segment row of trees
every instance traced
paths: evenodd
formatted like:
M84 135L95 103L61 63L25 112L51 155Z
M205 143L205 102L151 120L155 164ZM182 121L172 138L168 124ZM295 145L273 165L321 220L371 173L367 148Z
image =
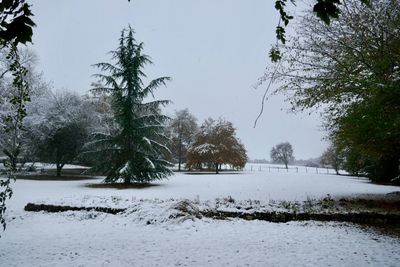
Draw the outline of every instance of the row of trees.
M118 49L112 52L116 64L100 63L95 65L103 72L95 76L99 79L90 95L81 96L67 92L52 92L50 85L43 81L43 77L30 68L31 100L26 106L28 116L24 119L23 130L18 138L19 142L16 151L10 154L10 142L15 139L15 132L0 131L0 145L2 150L15 166L23 167L23 162L44 162L56 164L57 173L60 177L63 166L67 163L82 163L92 166L91 172L107 175L105 182L148 182L166 177L171 174L171 161L178 164L180 171L184 162L189 169L213 166L218 171L222 164L228 164L235 168L243 168L247 160L246 152L242 143L236 137L235 129L231 123L222 119L216 120L208 119L199 127L196 119L187 109L176 112L175 116L171 119L161 113L161 106L169 103L165 100L145 101L143 100L159 86L164 85L169 78L163 77L150 81L146 87L142 80L145 76L141 69L150 62L148 57L142 54L143 44L135 42L133 30L129 28L122 32ZM7 115L10 111L7 100L12 92L12 85L2 84L7 90L2 91L1 101L5 102L0 111L0 122L7 123ZM26 52L27 66L34 66L34 56Z
M375 0L367 7L358 1L345 1L340 10L341 15L328 26L311 14L305 15L297 27L298 32L283 49L284 50L282 62L266 73L266 78L277 80L283 85L277 90L286 93L295 110L315 109L319 107L324 107L325 126L329 133L328 137L332 144L329 153L333 159L341 159L341 165L352 174L360 174L368 176L371 180L381 182L394 182L400 178L400 107L400 2L396 0Z
M170 163L165 159L168 149L165 145L167 138L164 133L164 128L168 117L161 114L160 106L169 103L165 100L145 101L143 100L159 86L164 84L169 78L163 77L153 80L145 87L142 80L145 75L142 70L145 65L151 63L148 57L142 53L143 44L136 42L133 36L134 31L130 28L122 31L118 49L112 52L115 63L100 63L95 65L103 72L95 76L99 79L92 91L95 97L81 97L67 92L55 94L44 84L37 90L33 87L31 94L32 100L27 106L28 117L24 120L24 129L18 149L18 155L13 157L14 162L23 157L25 161L38 161L55 163L57 167L57 175L61 175L61 170L64 165L78 160L94 164L92 170L107 175L105 182L148 182L166 177L171 174ZM7 132L2 132L2 149L9 157L7 140L13 140L13 133ZM3 122L8 117L2 116Z
M214 169L218 174L223 164L230 165L232 169L243 169L248 159L244 145L236 136L236 131L232 123L221 118L217 120L209 118L204 121L201 126L197 126L197 120L186 108L185 110L177 111L171 121L167 129L167 135L171 137L169 145L171 152L171 161L178 164L178 171L181 171L181 164L186 162L185 167L188 169L204 169L202 168Z
M100 171L107 176L105 182L112 182L122 181L126 183L135 182L149 182L157 179L161 179L171 174L170 163L164 158L169 149L164 145L168 142L163 130L168 117L161 114L160 106L169 102L161 100L147 102L143 100L159 86L164 84L170 78L162 77L151 81L146 87L141 79L145 76L142 69L145 65L151 63L148 57L142 53L143 44L136 42L133 36L134 32L131 28L122 31L119 46L113 53L114 64L108 63L100 63L96 65L103 73L95 75L99 80L92 91L95 97L82 97L69 93L63 93L53 94L45 83L30 81L32 85L37 84L38 89L32 86L31 101L26 106L28 117L24 119L23 130L18 137L13 131L2 131L1 146L5 154L16 164L17 160L28 161L39 161L56 163L58 176L64 164L78 160L93 163L93 171ZM16 153L8 153L10 147L9 140L19 140ZM7 106L4 105L0 118L3 123L8 123ZM10 93L14 92L12 86L6 85ZM6 94L3 99L5 103L11 97Z
M92 172L106 174L119 153L126 154L126 158L133 159L133 149L126 151L120 151L113 143L111 137L117 135L121 127L113 116L112 97L104 95L80 96L74 93L65 91L53 92L48 84L41 82L32 93L32 100L27 106L29 114L24 120L24 129L18 155L14 164L26 162L43 162L56 164L57 176L61 176L62 167L67 163L78 163L93 166ZM186 169L214 168L218 173L222 164L227 164L234 168L242 169L247 161L246 150L238 138L232 123L222 119L215 120L208 118L201 126L197 126L197 119L185 109L176 112L172 118L158 127L160 129L157 144L160 149L156 154L165 162L170 161L178 164L178 170L182 171L184 163ZM1 132L2 150L6 152L9 145L6 141L11 137L9 133ZM154 142L147 133L141 136L137 145L144 144L148 145ZM123 181L147 182L152 179L143 179L143 176L137 177L130 176ZM116 172L112 178L108 178L105 182L114 182L120 180L123 174ZM124 140L125 143L117 146L122 150L126 144L137 142L129 140ZM145 160L151 165L149 156ZM102 158L108 162L101 162ZM19 164L20 169L25 166ZM166 126L162 132L162 126ZM145 167L141 171L143 175ZM131 161L132 165L137 163Z

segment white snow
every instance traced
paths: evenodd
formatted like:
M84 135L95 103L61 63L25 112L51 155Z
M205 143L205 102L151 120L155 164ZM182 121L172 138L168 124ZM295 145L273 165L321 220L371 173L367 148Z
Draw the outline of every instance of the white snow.
M217 147L214 144L205 143L198 146L192 148L193 150L201 155L206 155L204 154L211 153L209 154L213 155L219 152L218 151Z
M149 159L150 158L145 157L146 162L149 164L150 168L154 169L155 167L154 163Z
M126 162L124 166L120 169L119 173L122 174L128 170L129 166L129 162Z
M151 141L146 137L143 137L143 140L149 145L151 145Z
M259 221L195 219L191 214L198 208L205 208L209 205L214 205L221 199L230 197L236 201L256 200L263 204L273 200L301 200L324 197L329 194L333 197L360 194L383 194L395 191L400 191L400 187L375 185L362 178L311 173L272 171L254 169L258 171L245 171L238 174L200 175L176 174L166 181L156 182L160 185L143 189L98 189L85 187L85 183L98 183L102 179L75 181L42 181L20 180L12 184L15 194L8 203L7 218L7 228L0 239L0 266L206 266L396 266L400 261L400 239L379 233L372 229L344 223L296 222L280 224ZM128 208L127 212L117 215L92 212L67 212L54 214L25 212L23 208L28 202L82 206L100 206ZM186 214L178 214L176 208L183 198L195 203Z
M373 232L357 228L351 225L334 223L298 223L278 224L255 221L190 221L177 225L160 226L156 225L140 226L113 215L100 215L78 220L73 215L43 214L30 215L23 220L15 219L8 229L0 244L0 257L2 266L209 266L376 266L396 266L400 259L398 248L400 244L398 239L379 235Z
M35 168L40 169L49 170L54 169L56 168L56 164L42 163L37 163L39 162L34 163L30 162L27 162L23 165L25 166L29 166L33 165ZM69 164L65 164L63 167L64 171L66 169L87 169L90 167L84 167L79 165ZM2 164L0 164L0 169L4 169L4 165ZM5 159L8 157L0 157L0 161Z

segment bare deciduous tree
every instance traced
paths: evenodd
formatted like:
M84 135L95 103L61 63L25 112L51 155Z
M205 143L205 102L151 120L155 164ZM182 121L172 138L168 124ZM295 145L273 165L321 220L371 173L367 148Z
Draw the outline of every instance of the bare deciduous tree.
M293 151L292 145L288 142L284 142L284 143L277 144L276 146L271 149L270 156L273 162L286 164L285 165L286 169L288 169L288 164L292 161L294 160Z
M187 151L189 147L192 143L194 139L194 137L198 130L197 119L186 109L182 109L184 110L176 111L174 116L171 120L167 128L167 134L170 138L169 146L174 161L178 163L178 171L181 171L181 164L186 162Z

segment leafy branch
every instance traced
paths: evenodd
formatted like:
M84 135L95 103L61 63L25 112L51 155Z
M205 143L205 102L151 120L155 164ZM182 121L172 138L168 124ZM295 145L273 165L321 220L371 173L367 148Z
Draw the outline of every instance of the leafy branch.
M28 4L23 0L5 0L0 3L0 48L8 50L8 54L6 58L10 63L8 70L13 78L12 84L15 89L15 93L9 100L14 113L8 115L4 118L5 122L3 130L11 135L11 145L2 151L8 156L4 163L6 171L6 178L0 178L0 187L4 188L0 193L0 223L6 230L6 222L4 216L6 209L6 200L12 197L13 192L10 185L11 180L15 180L15 174L17 170L17 161L20 151L20 138L23 127L23 118L27 115L25 106L26 102L30 101L29 92L29 85L25 79L27 74L27 70L20 61L20 57L18 49L18 44L25 44L32 41L32 29L35 25L31 18L33 15Z
M279 22L276 28L276 36L277 44L269 50L269 55L270 59L274 64L282 59L282 55L279 47L279 43L283 45L286 43L286 28L291 20L295 17L289 15L286 9L288 0L276 0L275 3L275 9L279 12L280 18ZM313 7L313 11L317 17L321 19L325 24L330 25L332 19L338 19L340 12L339 6L345 1L343 0L317 0L317 3ZM371 4L371 0L359 0L364 4L368 6ZM294 6L295 4L295 0L289 0Z

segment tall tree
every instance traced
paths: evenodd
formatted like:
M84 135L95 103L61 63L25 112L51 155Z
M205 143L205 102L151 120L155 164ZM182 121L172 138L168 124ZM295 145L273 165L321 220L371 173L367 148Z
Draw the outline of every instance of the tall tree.
M22 150L22 142L21 137L23 133L23 121L26 116L26 105L30 100L30 92L32 89L28 79L33 77L28 73L28 69L33 62L32 57L28 56L31 53L20 53L17 47L19 41L15 40L10 40L6 41L0 38L1 55L7 55L1 59L1 63L0 88L1 86L0 99L0 147L2 151L7 157L4 164L7 174L6 178L0 178L0 222L5 230L6 224L3 216L6 210L5 202L12 196L12 190L10 184L11 180L15 178L15 174L17 170L17 162Z
M16 84L9 69L14 63L10 61L8 49L4 49L0 51L0 85L1 89L0 94L0 125L1 129L0 134L0 149L7 157L6 164L13 172L17 171L17 159L21 157L23 143L21 137L23 134L23 120L26 115L26 106L29 105L30 95L32 94L36 94L41 85L41 77L34 72L34 65L37 57L30 51L26 50L18 50L19 59L21 66L24 70L21 74L23 79L23 87ZM25 100L20 101L22 96Z
M28 109L32 112L26 119L26 130L25 139L27 139L27 145L33 159L48 163L56 164L57 176L61 176L61 171L65 164L73 162L81 151L87 137L88 128L90 123L90 111L83 105L84 101L78 95L66 92L54 94L50 93L47 97L43 97L39 102L34 101L30 103L41 106Z
M204 164L213 165L217 174L222 164L229 164L235 168L243 168L245 165L248 159L244 145L241 142L236 136L236 130L231 122L221 119L216 121L210 118L201 125L199 132L195 135L195 140L189 149L187 165L191 168Z
M288 164L292 161L294 160L293 151L292 145L288 142L284 142L279 144L278 144L274 147L271 149L270 156L273 162L285 164L285 168L288 169Z
M284 84L279 89L287 93L295 110L314 109L323 105L326 124L331 139L344 151L352 151L349 155L360 155L363 160L351 162L364 163L359 172L364 172L373 180L387 182L400 176L399 164L400 158L400 90L400 38L398 32L400 25L400 2L395 0L375 0L368 8L354 0L348 1L341 8L341 15L329 27L310 14L305 16L301 22L297 36L285 47L284 60L274 76Z
M344 153L338 147L333 144L332 144L325 150L321 156L320 161L321 165L329 165L333 167L337 175L339 175L339 169L343 167L344 159Z
M92 90L95 92L106 93L110 95L112 103L112 108L118 129L114 132L95 133L95 141L88 143L89 153L97 157L98 163L93 169L106 174L105 182L110 183L121 181L128 183L136 182L145 183L164 178L172 174L169 162L163 159L163 155L169 151L166 145L167 139L164 133L165 122L169 118L160 113L160 106L168 104L168 100L158 100L145 102L145 98L152 94L155 89L170 79L169 77L161 77L153 80L145 87L143 80L146 76L143 71L144 65L152 63L148 57L142 53L144 43L137 43L133 36L135 32L130 27L122 31L117 50L111 52L116 64L106 63L99 63L94 65L106 74L96 74L95 76L100 79L100 83Z
M198 130L197 119L190 113L188 109L184 109L182 110L176 111L174 116L171 120L167 128L167 133L170 138L169 146L174 161L178 162L178 171L181 171L181 164L186 162L187 151L189 147L192 143L194 139L194 137Z

